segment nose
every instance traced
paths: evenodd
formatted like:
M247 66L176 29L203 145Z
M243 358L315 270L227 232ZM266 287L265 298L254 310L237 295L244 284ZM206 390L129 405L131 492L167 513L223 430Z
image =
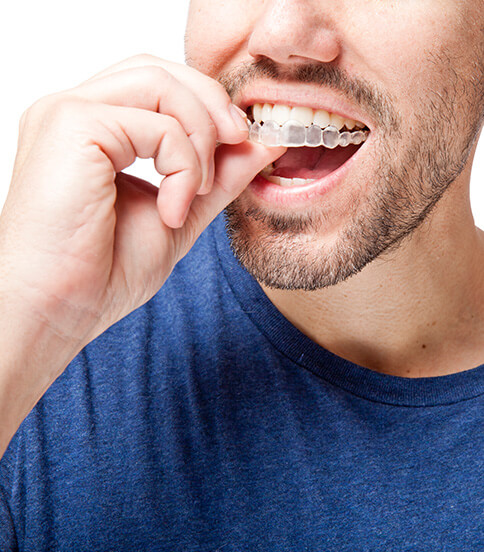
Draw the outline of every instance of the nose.
M322 62L332 62L338 57L341 49L330 8L330 3L325 0L270 0L261 2L258 12L258 16L249 39L248 48L249 54L255 58L266 57L281 64L299 64L317 61Z

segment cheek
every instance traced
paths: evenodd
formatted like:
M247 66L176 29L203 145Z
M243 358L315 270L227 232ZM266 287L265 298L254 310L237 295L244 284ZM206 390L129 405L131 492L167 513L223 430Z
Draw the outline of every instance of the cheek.
M372 10L358 10L358 26L361 30L360 38L352 39L351 47L357 55L353 69L359 73L357 65L359 60L368 73L361 76L379 84L394 100L403 119L409 122L416 117L423 102L428 102L432 90L439 91L449 79L449 57L461 56L465 30L465 26L457 9L447 2L431 2L419 0L410 0L400 3L385 3L374 0L373 5L377 7Z
M205 1L199 0L191 3L188 17L185 40L185 49L187 61L190 65L211 77L216 77L229 63L233 64L238 58L245 59L244 48L247 42L252 22L249 16L251 12L249 8L250 1Z

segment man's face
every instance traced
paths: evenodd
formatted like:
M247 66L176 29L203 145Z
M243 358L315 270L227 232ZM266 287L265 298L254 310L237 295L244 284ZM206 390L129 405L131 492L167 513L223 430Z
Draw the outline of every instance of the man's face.
M317 106L325 98L344 115L351 111L371 129L368 139L359 149L343 178L326 193L296 194L272 203L251 184L226 210L233 249L243 264L261 283L275 288L312 290L337 284L363 269L371 261L394 250L421 225L446 190L471 160L484 119L484 11L480 0L349 0L333 1L267 0L192 0L186 36L187 63L223 83L234 102L245 109L256 103ZM308 158L288 150L291 165Z

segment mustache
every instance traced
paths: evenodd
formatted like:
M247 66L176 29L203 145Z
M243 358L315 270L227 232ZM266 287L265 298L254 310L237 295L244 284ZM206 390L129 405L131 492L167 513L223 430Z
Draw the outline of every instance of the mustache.
M362 78L351 78L342 68L326 63L311 63L292 66L283 66L269 58L264 57L255 61L242 63L228 71L218 75L217 79L224 87L231 99L234 100L241 90L250 86L253 82L262 79L283 83L298 83L315 84L341 93L350 101L371 115L374 120L379 122L382 127L392 131L398 133L401 127L401 118L393 107L394 102L389 94L385 94L372 84Z

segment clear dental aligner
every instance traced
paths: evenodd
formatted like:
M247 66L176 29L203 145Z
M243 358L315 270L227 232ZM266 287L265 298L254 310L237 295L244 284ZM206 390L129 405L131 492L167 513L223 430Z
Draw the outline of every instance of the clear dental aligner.
M329 149L333 149L338 146L345 147L351 144L359 145L366 140L369 133L369 130L360 130L353 132L346 131L340 132L334 125L329 125L324 128L314 124L306 127L301 121L292 120L288 120L281 126L275 121L269 120L261 124L257 122L250 123L249 136L249 140L268 146L303 147L316 147L323 146Z

